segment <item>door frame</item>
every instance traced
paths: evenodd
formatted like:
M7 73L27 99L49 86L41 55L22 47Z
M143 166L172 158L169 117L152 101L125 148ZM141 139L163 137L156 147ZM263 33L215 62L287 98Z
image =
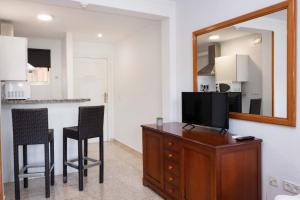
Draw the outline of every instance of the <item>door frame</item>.
M107 64L107 75L106 73L107 79L106 81L107 87L108 100L107 102L105 107L107 107L104 109L107 109L107 137L103 139L106 141L111 141L114 137L115 136L111 134L115 132L113 131L114 123L114 101L113 84L114 80L113 69L113 65L111 56L77 56L79 57L74 56L73 58L74 62L76 59L101 59L106 60Z

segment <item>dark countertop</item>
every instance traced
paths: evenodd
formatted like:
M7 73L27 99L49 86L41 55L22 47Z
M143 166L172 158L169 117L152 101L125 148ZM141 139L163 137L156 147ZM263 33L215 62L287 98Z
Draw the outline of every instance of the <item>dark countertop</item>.
M91 100L87 98L85 99L81 98L83 99L77 98L79 99L73 98L75 99L39 99L41 100L36 99L18 100L1 100L1 104L6 105L24 104L47 104L64 103L78 103L87 102Z
M188 141L196 142L211 148L221 148L227 146L234 146L243 144L248 143L253 143L262 142L262 140L257 138L256 139L247 141L239 142L234 139L234 135L229 133L223 134L219 133L217 130L209 128L197 126L191 130L188 126L184 129L182 128L185 124L178 122L172 122L170 123L165 123L164 122L163 127L157 127L156 124L142 125L143 128L149 129L158 132L162 134L165 134L176 137L181 138Z

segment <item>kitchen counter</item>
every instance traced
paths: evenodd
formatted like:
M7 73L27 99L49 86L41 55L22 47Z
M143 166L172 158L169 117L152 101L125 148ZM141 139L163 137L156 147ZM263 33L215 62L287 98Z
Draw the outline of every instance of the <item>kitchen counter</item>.
M81 103L90 101L90 99L86 98L78 98L74 99L39 99L41 100L37 99L17 100L3 100L2 99L1 104L8 104L12 105L19 104L47 104L64 103Z

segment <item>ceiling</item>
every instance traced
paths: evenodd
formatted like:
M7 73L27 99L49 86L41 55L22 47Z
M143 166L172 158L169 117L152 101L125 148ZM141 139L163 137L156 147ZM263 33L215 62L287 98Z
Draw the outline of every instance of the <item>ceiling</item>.
M238 24L233 26L225 28L202 35L198 36L197 40L198 46L199 51L207 51L207 48L210 44L223 42L226 41L242 37L255 33L259 33L263 31L263 30L248 28L242 27ZM278 20L286 22L287 18L287 12L286 10L282 10L262 17L265 18L272 19L274 20ZM220 38L218 40L212 41L208 38L213 35L218 35Z
M198 36L197 40L198 44L198 47L201 52L202 48L204 49L202 50L207 50L207 46L211 43L228 41L229 40L235 39L241 37L243 37L254 33L252 32L251 32L239 29L237 27L233 26L226 28L211 32L210 33ZM212 41L209 40L209 37L213 35L218 35L220 38L218 40Z
M31 37L54 38L63 38L66 32L72 32L75 39L90 40L95 40L103 42L116 42L121 40L133 33L142 29L151 24L159 23L159 19L150 19L150 17L138 17L133 14L124 15L124 13L117 12L113 13L112 10L105 10L93 5L89 5L86 7L82 7L82 5L76 2L60 0L54 0L49 3L45 4L43 0L0 0L0 19L5 20L12 21L15 27L15 36ZM37 20L36 16L41 13L46 13L51 15L55 18L50 22L41 22ZM97 35L98 33L102 33L103 37L98 39Z
M203 51L207 50L207 47L209 44L222 42L246 36L255 33L260 33L264 31L262 30L250 28L246 28L242 26L239 25L241 24L236 24L236 25L211 32L210 33L198 36L197 40L198 44L199 51ZM280 11L261 17L262 18L266 18L274 20L278 20L286 22L287 20L287 9ZM213 35L217 35L221 37L218 40L212 41L209 40L209 37Z

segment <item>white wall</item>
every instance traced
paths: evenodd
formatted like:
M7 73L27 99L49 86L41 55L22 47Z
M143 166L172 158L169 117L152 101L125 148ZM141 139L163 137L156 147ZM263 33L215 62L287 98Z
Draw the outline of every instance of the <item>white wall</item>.
M62 73L61 69L62 65L62 44L61 40L50 39L28 38L28 47L31 48L46 49L50 49L51 51L51 60L50 79L50 83L47 85L31 85L31 98L33 99L62 98Z
M114 92L115 97L114 116L114 125L115 138L121 142L141 152L142 150L142 137L140 125L148 123L154 123L156 117L161 116L162 112L161 65L161 32L159 23L155 23L127 38L116 45L116 62L114 71L115 73L114 81L115 79Z
M162 115L166 121L172 121L176 120L177 110L176 82L176 41L177 43L176 36L176 2L173 0L117 0L113 1L109 0L74 0L87 4L93 4L106 9L108 8L113 10L117 10L117 13L122 13L137 16L145 17L151 19L160 19L162 23L161 26L161 47L162 89Z
M187 0L185 1L177 1L177 69L177 73L178 119L181 120L181 106L180 97L182 91L192 91L192 32L199 29L261 8L280 2L280 0L271 0L267 1L255 0L248 1L240 0L229 0L225 1L221 0L202 1L196 0ZM268 185L268 178L271 174L281 180L284 179L300 184L300 161L299 157L300 147L299 143L300 139L300 135L299 120L297 122L298 127L296 128L251 122L236 120L230 120L230 132L242 135L253 135L263 139L262 153L263 193L264 200L271 200L276 193L285 193L279 188L274 188ZM297 110L299 119L300 111L299 106ZM297 87L298 95L300 91L300 87ZM300 73L298 70L298 78ZM299 48L299 43L296 44ZM300 54L298 51L298 58ZM297 27L300 27L298 23Z
M73 34L70 32L65 33L65 36L62 42L62 64L63 62L62 69L62 75L64 78L62 81L62 87L63 97L66 98L73 98L74 83L73 82L73 67L74 69L73 62Z

